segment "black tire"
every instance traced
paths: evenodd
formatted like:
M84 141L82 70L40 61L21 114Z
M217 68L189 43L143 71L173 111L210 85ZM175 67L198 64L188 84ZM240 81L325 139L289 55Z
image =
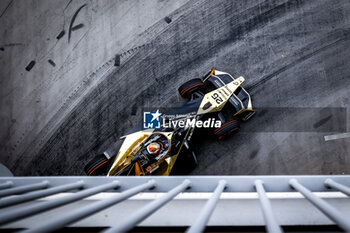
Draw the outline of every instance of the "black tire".
M184 98L189 98L193 92L197 91L198 90L203 89L204 85L203 81L199 78L195 78L197 79L192 79L188 81L181 85L178 89L180 95Z
M197 167L198 163L197 159L195 158L191 152L192 151L185 150L180 153L171 172L171 175L187 175L191 172Z
M214 134L219 140L226 136L231 134L232 132L240 130L239 129L239 120L235 118L235 119L232 120L224 123L221 127L214 130Z
M101 155L98 155L94 158L84 167L84 171L88 176L105 175L107 174L109 166L110 166L112 159L108 160L103 154L99 154Z

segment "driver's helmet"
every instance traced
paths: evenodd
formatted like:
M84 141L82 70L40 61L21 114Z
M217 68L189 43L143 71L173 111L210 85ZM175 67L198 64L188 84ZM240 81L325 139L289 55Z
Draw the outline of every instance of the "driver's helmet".
M157 142L153 142L151 143L147 146L147 150L149 154L154 155L158 154L162 147L163 146L159 143Z

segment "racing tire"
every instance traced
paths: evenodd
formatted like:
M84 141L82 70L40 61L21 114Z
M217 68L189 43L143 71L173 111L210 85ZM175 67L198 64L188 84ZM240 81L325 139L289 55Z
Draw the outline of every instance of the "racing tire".
M203 89L204 85L203 81L199 78L195 78L197 79L192 79L182 84L178 89L180 95L184 98L189 98L193 92L194 92L198 90Z
M232 120L225 123L219 128L215 129L214 132L213 132L216 137L220 140L226 136L231 134L233 132L238 131L240 127L239 126L239 122L236 118Z
M103 154L99 154L91 160L90 161L84 168L84 172L89 176L104 175L108 172L108 170L111 160L107 159L105 155Z
M191 172L197 167L198 163L197 158L189 151L182 151L179 155L171 172L170 175L187 175Z

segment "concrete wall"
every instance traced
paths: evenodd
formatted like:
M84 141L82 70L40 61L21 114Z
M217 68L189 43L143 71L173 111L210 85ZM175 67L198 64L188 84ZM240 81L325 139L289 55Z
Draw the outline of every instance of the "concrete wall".
M0 144L0 159L17 175L78 175L87 161L140 121L142 107L153 106L173 106L182 101L176 90L181 83L191 78L200 77L213 66L236 75L243 75L246 79L245 85L253 97L253 104L259 111L253 119L242 127L242 131L223 141L207 141L197 143L197 150L200 164L192 174L337 174L350 173L349 146L349 138L325 141L323 136L350 131L346 123L349 118L346 112L349 106L349 47L350 1L303 0L229 1L135 1L36 1L14 0L0 2L0 76ZM25 69L32 60L36 62L29 72ZM81 6L74 23L70 26L74 15ZM65 34L58 40L57 36L64 30ZM118 59L115 67L113 58L117 55Z

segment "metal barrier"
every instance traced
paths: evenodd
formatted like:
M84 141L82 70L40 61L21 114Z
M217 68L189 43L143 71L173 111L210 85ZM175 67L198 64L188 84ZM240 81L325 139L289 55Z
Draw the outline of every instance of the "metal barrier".
M8 226L6 224L30 217L49 210L56 209L65 205L79 201L96 194L106 192L119 193L80 207L62 215L57 216L34 226L29 225L23 232L50 232L60 229L125 201L129 198L140 193L164 193L163 195L147 203L126 218L109 228L104 232L127 232L155 213L167 203L173 200L179 193L212 193L204 205L196 218L186 232L190 233L203 232L223 193L253 193L258 195L261 212L265 221L266 231L271 232L283 232L270 199L267 194L276 192L281 193L289 192L300 193L305 199L337 225L346 232L350 232L350 221L349 214L343 213L316 194L340 192L350 195L350 176L342 176L184 176L162 177L0 177L0 224L4 229ZM47 200L41 198L60 193L68 194Z

